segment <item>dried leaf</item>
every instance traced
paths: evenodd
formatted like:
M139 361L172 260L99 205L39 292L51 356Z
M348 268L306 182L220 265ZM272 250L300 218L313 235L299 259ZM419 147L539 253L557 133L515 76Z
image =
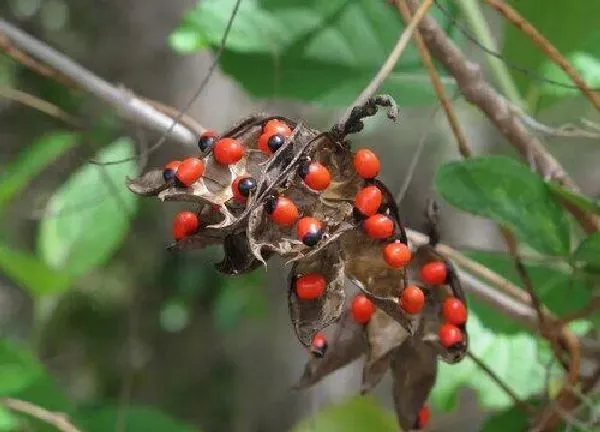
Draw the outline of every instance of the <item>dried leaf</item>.
M312 358L307 362L303 374L295 388L300 389L312 386L331 373L349 364L359 358L367 351L368 347L367 341L363 325L354 322L349 311L347 309L342 315L333 337L329 342L329 346L325 354L322 358Z
M153 196L157 194L168 187L163 177L163 169L155 169L150 171L137 178L133 179L127 178L127 187L134 193L141 196Z
M412 337L397 349L394 353L391 363L393 378L393 397L398 420L403 430L410 430L414 428L420 408L424 405L435 382L437 371L437 364L436 353L433 347L423 342L417 337Z

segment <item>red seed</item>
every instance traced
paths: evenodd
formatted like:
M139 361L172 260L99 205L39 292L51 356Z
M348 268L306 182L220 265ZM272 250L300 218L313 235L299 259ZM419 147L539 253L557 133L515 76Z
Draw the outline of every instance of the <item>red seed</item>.
M430 417L430 410L428 406L424 405L420 410L418 414L417 424L419 429L425 429L428 425Z
M282 135L285 139L291 135L292 131L287 125L286 123L280 120L276 119L272 119L267 121L263 128L262 133L269 136L277 134Z
M452 324L448 323L445 323L440 326L439 331L439 335L440 343L443 347L448 348L453 346L461 342L463 338L462 332L459 328Z
M303 180L306 185L310 188L317 191L321 191L329 187L331 180L331 175L329 170L326 166L321 163L317 161L313 161L307 166L306 171L303 175Z
M309 246L315 246L322 237L322 223L318 220L314 218L310 217L304 217L298 221L297 228L297 234L298 238L305 244Z
M419 313L422 309L425 303L425 297L423 292L418 286L408 285L402 292L400 296L400 305L402 309L406 312L410 314L415 314Z
M447 278L447 267L445 263L440 261L434 261L425 264L420 271L420 279L424 282L430 285L439 285L444 284Z
M189 186L201 178L204 172L205 167L203 161L197 158L188 158L183 160L177 169L176 176L179 181L185 186Z
M375 214L366 219L363 223L363 228L366 234L370 237L374 239L384 239L388 238L393 235L394 231L394 222L388 217L382 214Z
M385 245L382 249L384 259L389 266L396 269L405 267L410 261L412 257L412 253L409 247L405 244L398 240L394 242Z
M359 176L366 179L370 179L375 178L379 174L380 170L380 163L379 159L375 153L368 149L359 149L356 153L353 160L354 167Z
M277 197L272 205L272 211L270 212L271 218L277 225L288 226L292 225L296 222L299 217L299 213L298 209L292 200L282 195Z
M174 219L172 228L173 236L176 240L179 240L190 235L194 234L198 228L199 224L198 218L196 214L192 212L188 211L184 211L177 214Z
M356 195L354 201L354 207L358 209L364 216L371 216L376 214L382 203L383 196L381 190L377 186L372 185L362 188Z
M311 273L300 277L296 281L295 287L297 295L299 299L304 300L313 300L320 297L325 290L327 284L325 279L323 275L319 273Z
M464 324L467 320L467 309L462 301L455 297L447 297L442 306L442 314L445 320L451 324L458 326Z
M222 138L217 141L214 145L213 150L213 154L215 159L219 164L224 165L230 165L236 163L244 156L245 150L242 144L238 140L231 138Z
M313 338L311 344L311 352L315 357L319 358L323 357L328 347L328 343L325 334L318 332Z
M370 321L371 318L375 311L375 307L371 301L363 294L359 294L354 297L352 302L351 309L352 316L355 321L362 324L365 324Z

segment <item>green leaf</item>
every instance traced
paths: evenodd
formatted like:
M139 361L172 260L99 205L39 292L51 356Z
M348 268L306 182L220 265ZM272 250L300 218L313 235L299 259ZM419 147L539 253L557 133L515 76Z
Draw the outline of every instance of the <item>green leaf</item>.
M552 62L546 61L542 66L542 75L554 81L567 84L574 87L562 87L551 83L545 82L540 86L540 93L549 95L558 96L576 95L580 93L579 89L575 87L573 83L566 73L558 66ZM600 58L591 55L585 52L574 52L567 56L567 58L590 88L600 88Z
M244 0L233 23L220 64L222 70L233 77L252 95L264 98L289 98L331 106L348 105L370 81L393 47L404 26L396 11L384 1L360 0ZM218 48L236 0L204 0L186 15L182 23L168 39L172 47L183 54L209 47ZM432 102L435 98L427 75L420 63L418 52L414 46L409 45L392 73L380 90L396 96L399 104L408 105ZM442 25L446 25L449 20L433 8L433 13ZM444 75L442 79L450 92L454 87L454 82Z
M20 345L7 339L0 339L0 396L5 396L13 394L24 389L31 383L42 375L43 369L37 359L32 356L30 352Z
M75 417L82 430L89 432L103 432L116 430L117 424L121 421L121 432L198 432L199 430L170 417L158 410L150 407L132 406L126 407L105 407L94 409L85 409L77 413Z
M585 268L586 267L600 272L600 232L594 232L581 242L581 243L575 251L573 255L574 259L583 263Z
M137 207L137 197L125 188L125 180L127 176L134 177L137 167L134 159L125 163L103 166L88 164L82 167L69 178L53 196L46 209L46 215L41 223L38 241L38 250L44 261L53 268L62 270L75 277L81 276L90 270L105 263L117 249L128 231L130 218ZM118 160L135 157L133 144L128 138L121 138L97 154L95 160L106 161Z
M530 416L520 408L515 406L513 406L508 409L494 414L488 417L482 427L481 432L495 432L518 431L523 431L528 430L529 424Z
M504 156L489 156L448 163L438 170L435 180L435 186L442 197L452 205L475 215L491 219L510 228L519 239L541 252L553 255L565 255L569 254L570 238L569 223L560 206L556 203L543 180L518 161Z
M398 432L399 428L394 415L377 404L373 397L365 395L352 397L339 404L326 407L320 410L312 416L301 421L290 432L369 432L373 431L382 432Z
M555 183L549 182L547 184L550 190L559 197L565 200L576 207L586 212L591 212L600 215L600 202L593 200L590 198L583 195L578 194Z
M6 408L0 405L0 432L15 432L23 429L20 429L20 423L18 417L12 412Z
M483 325L479 316L471 311L467 325L470 341L470 350L481 360L505 383L521 398L526 398L542 390L544 383L544 367L538 360L538 346L535 338L527 334L520 334L508 335L499 333ZM486 408L501 409L511 406L513 401L496 383L469 358L465 358L462 362L452 365L440 362L437 380L432 393L431 399L436 407L448 411L452 410L456 406L458 390L465 386L474 389L478 394L481 405Z
M78 143L78 135L70 132L58 131L41 137L19 155L18 158L5 168L0 176L0 211L4 205L22 191L33 178L65 152Z
M245 275L227 279L226 278L213 307L214 320L217 327L224 331L234 329L242 317L260 318L264 317L268 309L268 304L264 289L264 271L256 271Z
M58 293L68 289L71 283L71 278L65 273L51 269L35 256L27 252L17 250L6 245L0 243L0 267L5 274L16 283L20 285L27 290L33 298L46 294Z
M564 315L581 309L590 301L591 295L590 287L581 279L576 276L568 266L549 263L530 262L525 259L524 264L535 290L543 304L558 316ZM466 255L521 287L522 282L515 268L512 258L504 253L484 252L479 251L475 252L464 252ZM516 322L508 320L494 309L485 304L474 300L469 305L478 315L485 326L497 332L512 333L523 330Z
M600 14L600 2L593 1L573 2L567 2L560 0L510 0L509 3L515 8L543 34L544 34L561 53L566 54L583 50L596 57L600 57L600 46L597 42L600 32L597 25L597 18ZM541 66L546 60L544 53L516 26L505 20L505 28L504 45L502 53L504 57L523 68L536 72L541 70ZM541 85L529 75L520 73L513 73L515 80L523 95L533 88Z

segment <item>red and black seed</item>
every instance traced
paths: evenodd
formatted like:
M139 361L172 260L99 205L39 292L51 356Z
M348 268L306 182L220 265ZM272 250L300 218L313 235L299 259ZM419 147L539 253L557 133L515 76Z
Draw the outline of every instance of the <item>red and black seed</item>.
M282 147L285 142L285 137L279 134L275 134L271 136L270 136L268 140L267 144L270 150L274 153Z

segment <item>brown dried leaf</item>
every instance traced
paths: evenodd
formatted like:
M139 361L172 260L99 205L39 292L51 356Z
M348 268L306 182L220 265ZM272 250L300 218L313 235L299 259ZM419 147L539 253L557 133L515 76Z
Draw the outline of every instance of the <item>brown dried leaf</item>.
M393 378L393 394L395 407L398 420L403 430L410 430L414 428L419 411L426 401L436 380L437 368L436 351L417 337L412 337L397 349L394 353L391 363Z
M390 365L391 353L403 343L408 336L408 332L397 322L388 315L379 309L377 309L367 326L367 331L369 347L368 354L363 370L363 375L361 387L361 392L364 393L369 391L378 384L387 371Z
M349 364L359 358L367 351L368 347L367 341L363 325L355 323L349 310L345 310L338 324L333 337L329 342L329 346L323 358L311 358L306 365L303 374L295 388L300 389L309 387L317 383L322 379L333 372Z
M127 187L134 193L141 196L154 196L168 187L163 177L163 169L153 169L139 177L134 179L128 178L126 180Z
M334 244L309 259L304 259L295 263L290 273L289 279L288 302L290 316L295 332L302 345L309 346L315 334L339 319L343 311L345 296L344 286L345 280L344 264ZM313 272L322 274L328 282L326 289L322 296L314 300L301 300L297 298L294 286L296 277Z

